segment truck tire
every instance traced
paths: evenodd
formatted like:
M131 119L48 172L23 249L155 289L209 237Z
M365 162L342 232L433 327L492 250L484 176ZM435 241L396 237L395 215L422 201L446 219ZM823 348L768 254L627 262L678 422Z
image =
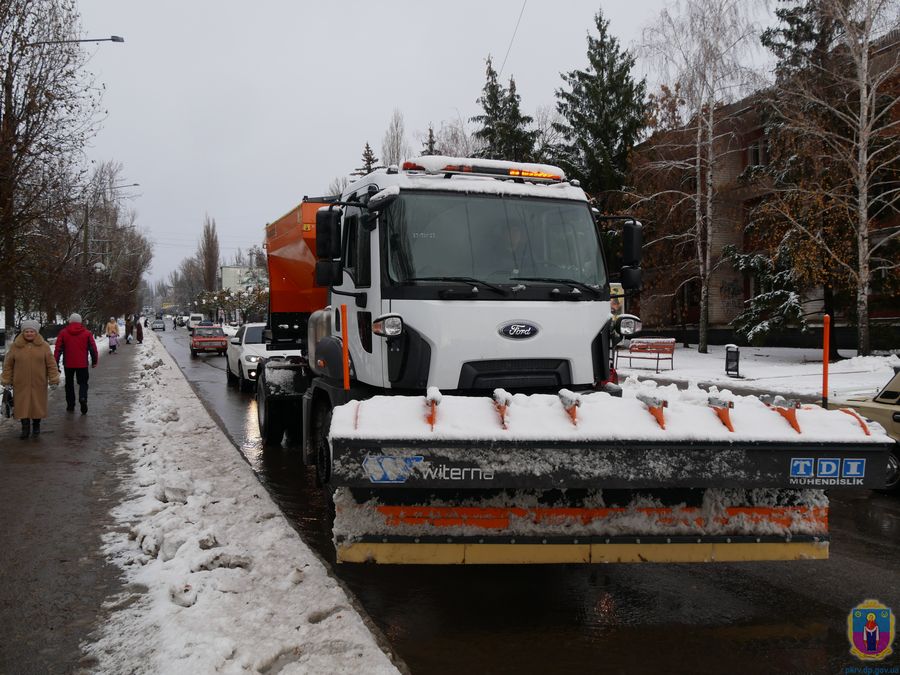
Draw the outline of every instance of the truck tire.
M331 470L330 457L330 448L328 440L332 416L332 409L330 403L324 399L316 402L313 409L312 432L312 439L314 450L314 457L316 469L316 486L323 487L330 479Z
M261 371L260 379L257 383L257 390L256 394L259 432L265 445L280 446L284 435L286 424L285 406L281 402L268 400L267 387Z

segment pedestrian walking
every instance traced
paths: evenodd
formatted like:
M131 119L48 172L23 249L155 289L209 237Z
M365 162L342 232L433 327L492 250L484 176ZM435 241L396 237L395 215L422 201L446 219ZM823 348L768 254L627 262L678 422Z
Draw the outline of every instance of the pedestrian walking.
M108 339L109 349L109 353L112 354L116 353L117 346L119 335L119 328L115 317L110 317L109 321L106 325L105 329L105 333Z
M75 381L78 385L78 400L82 414L86 414L88 410L88 402L89 358L93 369L98 366L99 358L98 352L93 335L82 325L82 317L77 313L72 313L69 318L69 323L60 332L57 338L54 354L54 360L58 365L61 360L64 368L67 412L74 412L75 406Z
M15 339L4 360L2 374L0 381L4 387L12 386L14 393L14 416L21 421L21 433L20 438L25 439L32 435L39 436L41 419L47 417L48 403L48 385L54 389L58 386L60 375L48 344L38 332L40 326L38 322L33 320L24 320L21 325L21 331Z
M143 337L143 328L139 319L135 324L135 336L138 343L142 345Z
M133 315L127 315L125 322L125 333L126 343L131 344L133 334L134 326Z

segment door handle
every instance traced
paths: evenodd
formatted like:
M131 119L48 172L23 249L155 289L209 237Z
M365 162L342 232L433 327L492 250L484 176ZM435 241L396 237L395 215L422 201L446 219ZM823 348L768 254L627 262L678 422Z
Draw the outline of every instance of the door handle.
M900 423L900 412L896 412L892 414L892 420L897 423Z

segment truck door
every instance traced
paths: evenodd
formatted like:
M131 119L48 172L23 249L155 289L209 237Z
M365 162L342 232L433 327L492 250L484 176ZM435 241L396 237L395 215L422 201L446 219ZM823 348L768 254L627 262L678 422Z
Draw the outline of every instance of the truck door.
M340 335L341 330L339 310L341 304L346 304L348 323L348 346L356 378L359 382L378 387L384 386L382 369L383 353L382 340L373 335L371 328L372 320L381 314L381 304L377 250L377 234L364 223L363 214L359 208L345 207L342 229L342 250L343 274L342 283L332 287L332 305L335 309L335 332ZM356 198L367 193L363 189ZM356 199L351 196L348 201Z

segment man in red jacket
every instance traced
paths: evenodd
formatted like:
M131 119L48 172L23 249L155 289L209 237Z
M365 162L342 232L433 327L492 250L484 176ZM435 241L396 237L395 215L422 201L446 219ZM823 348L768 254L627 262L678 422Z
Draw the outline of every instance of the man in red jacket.
M81 413L86 415L88 408L87 404L89 372L88 367L89 356L92 363L91 367L97 367L99 358L97 348L92 334L82 324L82 318L80 314L72 313L68 320L68 325L61 330L56 341L54 357L58 365L62 356L65 373L65 389L67 405L67 412L73 412L75 408L75 398L74 383L76 379L79 386L78 397Z

